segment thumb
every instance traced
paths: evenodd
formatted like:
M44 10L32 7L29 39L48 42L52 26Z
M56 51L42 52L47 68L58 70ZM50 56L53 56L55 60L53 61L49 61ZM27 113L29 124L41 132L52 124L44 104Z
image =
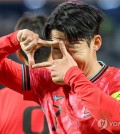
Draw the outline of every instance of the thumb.
M33 53L29 53L27 54L29 66L31 67L34 63L35 65L34 55L34 51Z

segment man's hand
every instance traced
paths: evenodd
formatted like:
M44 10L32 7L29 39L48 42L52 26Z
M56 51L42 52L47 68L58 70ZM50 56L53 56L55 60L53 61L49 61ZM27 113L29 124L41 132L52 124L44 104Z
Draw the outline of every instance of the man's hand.
M54 60L50 62L46 62L35 64L31 67L33 68L44 67L50 67L51 71L51 76L54 83L59 84L64 84L64 79L65 75L70 68L74 66L77 66L77 64L71 56L67 51L64 43L62 41L59 43L59 47L61 51L63 56L62 59L60 59Z
M25 30L20 30L17 34L17 38L20 44L22 49L25 53L27 55L29 64L30 66L34 64L35 64L34 59L34 53L39 47L44 46L50 46L58 44L58 42L54 41L46 41L39 38L39 35L27 29L23 29Z

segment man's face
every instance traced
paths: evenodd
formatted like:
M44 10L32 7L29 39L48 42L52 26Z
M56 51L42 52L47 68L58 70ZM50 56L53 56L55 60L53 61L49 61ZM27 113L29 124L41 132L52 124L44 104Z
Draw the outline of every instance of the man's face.
M65 43L66 47L66 48L69 53L73 58L76 62L78 64L79 68L85 72L88 71L88 67L89 69L92 64L90 63L93 61L95 60L93 60L95 55L93 53L93 44L92 40L89 47L86 41L87 40L82 40L76 43L73 43L71 44L67 41L64 33L56 30L52 30L51 32L51 36L50 34L52 40L56 40L60 41L61 40ZM56 59L60 59L62 58L62 54L59 48L59 46L52 46L51 50L53 59L55 60Z

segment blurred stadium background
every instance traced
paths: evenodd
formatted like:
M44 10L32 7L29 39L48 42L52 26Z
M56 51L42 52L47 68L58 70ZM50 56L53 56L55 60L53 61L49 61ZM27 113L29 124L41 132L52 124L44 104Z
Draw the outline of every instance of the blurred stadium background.
M98 55L98 60L101 60L107 64L111 66L113 66L120 67L120 23L120 0L82 0L88 3L96 6L102 10L105 14L105 19L100 31L103 39L103 42L101 50L99 50ZM0 0L0 36L3 36L10 33L14 31L14 26L15 26L18 19L23 15L28 12L30 12L36 14L42 14L49 15L51 12L57 5L66 0ZM15 55L12 55L8 57L11 58L15 60L15 61L19 61L18 60Z

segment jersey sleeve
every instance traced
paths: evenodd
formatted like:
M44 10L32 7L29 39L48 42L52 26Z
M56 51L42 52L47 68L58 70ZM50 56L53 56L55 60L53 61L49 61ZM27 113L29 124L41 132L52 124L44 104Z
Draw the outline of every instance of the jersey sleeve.
M15 52L19 49L20 49L20 45L18 41L17 40L16 36L18 31L16 32L15 32L6 36L0 38L0 83L9 88L22 94L23 94L25 99L33 100L37 102L37 98L34 93L33 90L30 90L30 81L29 68L27 66L23 65L20 64L15 62L10 59L6 58L8 55Z
M97 120L97 122L101 119L102 119L106 118L108 123L111 124L109 123L115 122L115 123L120 121L120 101L117 100L109 95L106 94L101 91L103 90L100 89L94 84L88 80L81 70L77 67L73 67L69 69L65 76L65 78L64 80L66 84L68 84L76 95L77 99L83 100L82 101L85 106L89 111L93 117ZM120 131L120 127L118 125L117 127L108 125L105 129L109 131L110 132L118 132ZM120 89L120 86L119 87Z
M28 100L32 100L37 102L38 104L38 98L42 97L50 90L55 88L57 86L53 86L55 85L52 81L49 70L44 68L42 69L32 69L25 65L22 65L11 60L7 58L6 58L9 54L13 53L20 48L19 42L17 40L16 36L17 32L15 32L11 34L0 38L0 83L11 89L16 91L24 95L24 99Z
M49 69L45 68L37 68L35 69L31 69L30 71L31 87L34 92L37 96L39 96L40 99L43 100L45 96L46 95L50 92L52 92L57 89L60 85L55 84L52 80L51 75L51 71Z
M16 36L18 31L15 32L6 36L1 37L0 40L0 60L1 60L6 57L10 54L16 52L16 50L20 49L20 45L18 41Z
M8 88L17 89L22 89L22 70L21 65L11 60L6 58L9 54L13 53L20 48L20 46L17 40L16 36L17 32L15 32L6 36L1 37L0 40L0 83L2 83L4 85L10 87Z
M22 69L21 65L9 59L5 58L1 61L0 62L0 83L3 84L3 85L15 90L18 90L16 91L21 93L22 92L21 88L22 90Z

